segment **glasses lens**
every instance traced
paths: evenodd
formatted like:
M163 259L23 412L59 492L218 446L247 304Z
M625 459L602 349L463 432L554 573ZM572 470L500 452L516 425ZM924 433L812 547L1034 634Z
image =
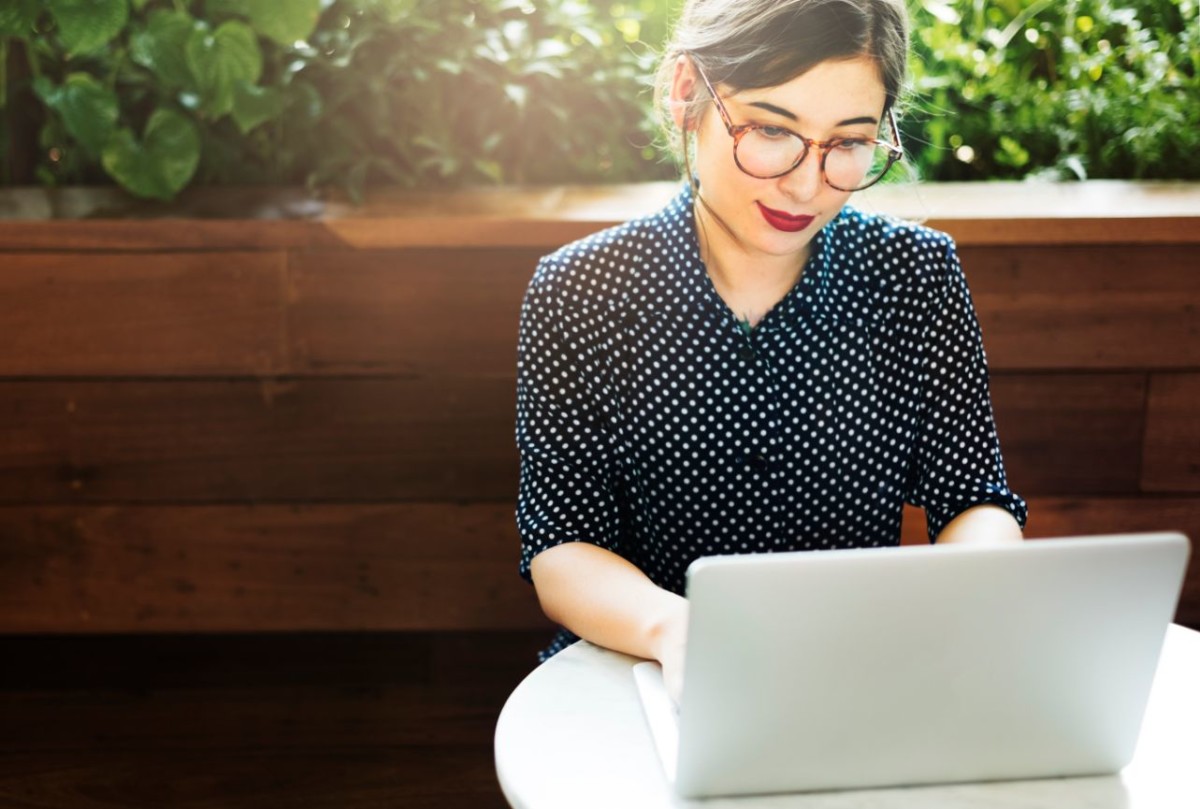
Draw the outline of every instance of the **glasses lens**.
M891 151L884 145L876 142L859 140L842 140L829 148L825 162L825 172L827 180L831 185L844 190L855 190L873 184L888 170L894 161L891 156Z
M735 157L744 172L758 178L772 178L786 173L804 159L807 151L807 144L793 133L777 127L757 127L745 131L737 142ZM891 150L881 143L867 140L847 139L836 142L829 148L825 161L825 177L830 185L843 190L857 190L877 182L888 170L894 162Z
M759 178L771 178L787 172L803 158L807 149L806 144L792 133L778 127L756 127L745 132L737 143L735 156L739 165L744 172Z

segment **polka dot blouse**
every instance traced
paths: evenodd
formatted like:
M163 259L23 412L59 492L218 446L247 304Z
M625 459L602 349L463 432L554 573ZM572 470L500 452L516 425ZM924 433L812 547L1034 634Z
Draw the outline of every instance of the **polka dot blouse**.
M517 521L522 543L520 574L528 580L533 556L567 541L588 541L631 560L659 586L683 594L688 564L706 555L897 545L905 502L925 508L931 542L951 519L969 507L986 503L1004 507L1024 526L1027 506L1007 485L988 392L988 375L981 335L953 241L943 233L847 207L814 237L808 263L795 287L749 332L719 297L700 258L690 188L688 184L664 210L570 244L540 261L524 300L519 334L516 436L521 458ZM547 658L577 638L564 629L542 656Z

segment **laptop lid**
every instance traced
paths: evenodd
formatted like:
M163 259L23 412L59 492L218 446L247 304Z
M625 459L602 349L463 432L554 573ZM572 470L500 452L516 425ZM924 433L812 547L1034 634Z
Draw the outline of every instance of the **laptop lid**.
M1164 533L1032 541L1004 546L930 546L714 557L697 560L688 570L690 617L684 688L680 703L676 790L685 797L853 788L1108 773L1123 767L1132 756L1161 647L1179 596L1189 549L1183 534Z

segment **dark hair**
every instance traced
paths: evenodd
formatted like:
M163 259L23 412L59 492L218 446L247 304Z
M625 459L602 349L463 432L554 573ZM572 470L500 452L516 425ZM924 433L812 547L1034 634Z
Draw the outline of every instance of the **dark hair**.
M673 129L673 120L663 102L668 98L676 61L685 54L698 63L714 85L724 84L737 91L782 85L823 62L865 56L877 63L886 94L885 111L892 108L901 94L906 76L908 45L908 18L904 0L688 0L660 63L655 90L656 106L669 134ZM700 84L689 101L685 119L693 120L697 109L709 100L707 90Z

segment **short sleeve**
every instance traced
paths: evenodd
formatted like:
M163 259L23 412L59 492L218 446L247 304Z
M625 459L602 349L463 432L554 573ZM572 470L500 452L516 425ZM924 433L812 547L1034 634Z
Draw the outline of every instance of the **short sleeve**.
M551 259L543 259L528 289L522 306L518 344L516 440L520 455L520 476L517 509L517 525L522 545L519 573L529 582L531 561L538 553L568 541L586 541L618 553L619 509L615 495L612 440L602 394L604 372L597 347L603 336L603 326L580 312L578 305L568 306L567 282Z
M908 503L925 508L930 542L935 540L945 526L966 509L987 503L1005 508L1024 529L1027 515L1026 502L1008 488L990 398L988 372L982 337L966 281L954 244L946 243L943 280L929 309L922 376L924 417L909 478Z

